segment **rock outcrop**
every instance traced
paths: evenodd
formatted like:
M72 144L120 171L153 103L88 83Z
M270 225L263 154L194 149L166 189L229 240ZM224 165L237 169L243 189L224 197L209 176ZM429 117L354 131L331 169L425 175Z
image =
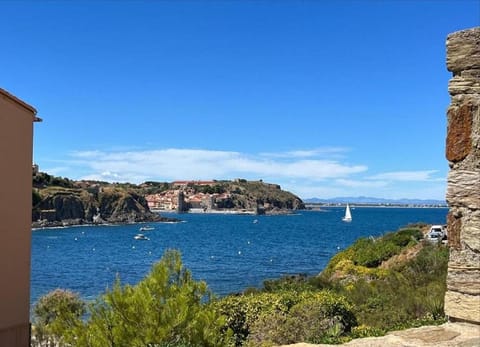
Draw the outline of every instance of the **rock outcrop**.
M121 223L153 221L171 221L175 219L161 217L157 214L151 212L144 197L132 189L105 184L80 182L76 182L65 179L55 178L42 173L34 177L35 189L32 210L32 228L86 224Z
M451 98L451 103L447 111L448 125L446 147L446 157L449 162L450 170L448 177L447 199L450 209L447 220L450 252L447 281L447 291L445 297L445 312L451 319L463 320L480 323L480 26L472 29L456 32L449 35L447 39L447 67L453 74L448 87Z
M427 326L399 331L393 331L382 337L372 337L357 339L341 345L348 347L421 347L425 346L446 347L472 347L480 345L480 334L479 327L473 324L459 323L446 323L439 326ZM321 344L314 344L301 343L282 347L330 347L333 345Z

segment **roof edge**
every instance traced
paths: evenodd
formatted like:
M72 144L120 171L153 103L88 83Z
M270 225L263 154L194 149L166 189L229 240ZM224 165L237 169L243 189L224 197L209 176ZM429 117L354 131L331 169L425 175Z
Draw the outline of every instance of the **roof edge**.
M41 119L37 117L36 118L37 111L34 107L28 104L2 88L0 88L0 94L1 94L13 101L24 108L33 113L35 123L36 122L41 121Z

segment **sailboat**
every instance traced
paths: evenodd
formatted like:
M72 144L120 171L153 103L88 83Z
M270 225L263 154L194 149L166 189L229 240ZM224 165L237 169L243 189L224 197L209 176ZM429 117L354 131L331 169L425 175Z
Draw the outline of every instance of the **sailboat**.
M352 220L352 218L350 208L348 202L346 208L345 212L345 216L342 219L342 221L347 222L351 222Z

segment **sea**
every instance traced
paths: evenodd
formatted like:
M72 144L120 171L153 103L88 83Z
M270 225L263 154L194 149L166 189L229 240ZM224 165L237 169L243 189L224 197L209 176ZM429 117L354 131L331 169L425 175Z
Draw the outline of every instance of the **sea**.
M147 275L152 265L160 259L166 250L175 249L181 251L183 264L190 270L195 280L205 280L213 293L219 296L240 292L250 287L261 287L264 280L278 278L285 275L300 274L314 275L321 272L333 255L352 244L358 237L376 237L412 223L446 224L447 208L352 207L353 222L342 222L344 208L329 207L316 211L307 210L285 215L180 214L166 213L161 215L181 219L180 223L149 223L155 230L142 232L149 240L134 240L142 224L67 227L32 230L31 289L31 306L41 297L56 288L69 289L80 294L85 301L93 300L111 287L118 276L123 284L135 284Z

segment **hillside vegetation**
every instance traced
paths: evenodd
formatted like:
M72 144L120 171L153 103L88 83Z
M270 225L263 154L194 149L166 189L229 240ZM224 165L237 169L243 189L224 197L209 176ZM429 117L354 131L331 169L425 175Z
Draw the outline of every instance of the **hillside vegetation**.
M262 289L251 288L240 294L234 294L217 299L210 295L205 283L194 281L189 271L184 269L179 252L168 250L162 259L142 281L135 286L121 285L119 278L114 286L87 308L76 294L66 291L55 291L42 298L35 306L34 329L34 342L55 341L60 346L173 346L179 347L196 346L274 346L300 342L321 343L342 343L353 338L382 335L391 330L444 322L443 302L448 255L448 248L441 244L431 244L423 240L423 225L414 225L376 239L370 238L359 239L350 247L334 256L321 274L310 278L300 275L265 281Z

